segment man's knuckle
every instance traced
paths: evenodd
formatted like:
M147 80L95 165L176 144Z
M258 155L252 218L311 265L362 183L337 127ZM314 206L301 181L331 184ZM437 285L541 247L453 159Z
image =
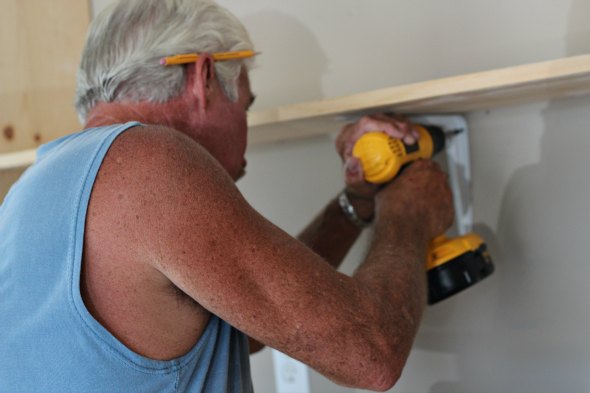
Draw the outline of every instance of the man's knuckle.
M374 121L372 117L368 115L365 115L361 117L358 122L360 124L366 124L370 122Z

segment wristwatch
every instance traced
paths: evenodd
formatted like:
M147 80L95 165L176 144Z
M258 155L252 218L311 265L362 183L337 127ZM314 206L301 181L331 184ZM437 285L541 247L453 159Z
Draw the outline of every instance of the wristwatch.
M360 218L354 207L351 203L345 189L338 195L338 202L341 208L343 213L348 220L354 224L359 228L363 229L371 225L373 220L372 216L368 221Z

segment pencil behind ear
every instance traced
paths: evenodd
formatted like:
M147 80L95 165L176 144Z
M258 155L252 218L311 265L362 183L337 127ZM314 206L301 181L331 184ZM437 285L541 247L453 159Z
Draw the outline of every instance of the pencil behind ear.
M199 112L203 114L207 107L209 94L210 94L212 86L215 80L215 68L214 61L210 54L206 53L201 53L194 66L194 74L192 78L189 78L189 82L192 79L192 84L191 88L193 93L198 99Z

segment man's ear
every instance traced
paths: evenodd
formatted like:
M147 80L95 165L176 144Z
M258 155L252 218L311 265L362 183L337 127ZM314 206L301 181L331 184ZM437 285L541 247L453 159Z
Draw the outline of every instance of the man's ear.
M208 53L199 54L199 57L193 67L189 65L188 74L188 78L189 88L198 101L198 106L199 112L203 114L207 108L210 95L214 87L215 79L215 68L213 59Z

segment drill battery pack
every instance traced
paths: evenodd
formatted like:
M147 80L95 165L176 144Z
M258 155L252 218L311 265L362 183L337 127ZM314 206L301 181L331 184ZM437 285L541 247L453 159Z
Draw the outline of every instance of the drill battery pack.
M478 235L472 233L458 238L448 239L444 236L435 239L429 251L427 266L428 290L428 304L434 304L468 288L492 274L494 270L494 266L486 245Z

